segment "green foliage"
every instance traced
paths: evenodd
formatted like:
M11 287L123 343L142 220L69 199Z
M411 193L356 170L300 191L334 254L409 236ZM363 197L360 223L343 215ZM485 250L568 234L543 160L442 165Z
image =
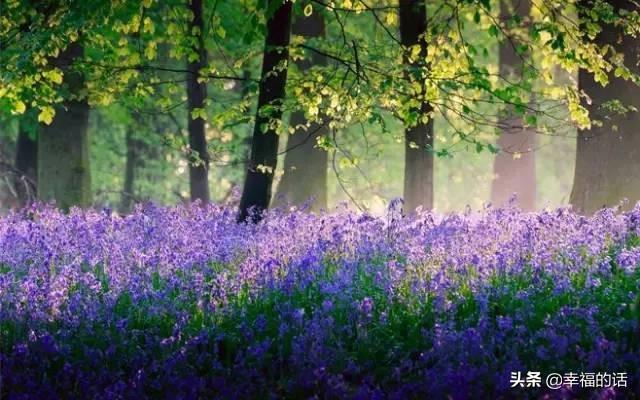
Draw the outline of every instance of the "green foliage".
M496 153L496 131L505 109L514 110L531 126L543 133L563 134L594 124L584 106L585 98L572 81L559 79L558 68L571 77L580 69L590 72L605 86L612 75L635 83L639 80L630 64L613 46L599 46L592 40L607 24L635 38L640 28L637 10L616 9L604 1L583 2L554 0L533 4L530 16L499 19L500 4L495 0L437 1L428 3L427 56L421 58L419 45L404 49L399 43L397 2L390 0L338 0L331 2L295 2L295 15L322 14L327 26L326 38L293 37L290 52L292 61L310 60L322 53L329 61L326 66L316 65L302 73L294 62L290 62L286 102L259 110L269 115L279 106L286 114L302 110L309 121L327 124L333 136L320 138L318 146L337 153L337 165L348 170L383 153L382 147L399 140L400 123L411 126L434 118L437 122L437 146L428 150L443 158L464 151ZM65 86L63 71L51 63L71 42L81 42L86 55L70 67L83 73L87 85L80 95L87 98L100 117L94 117L94 166L100 202L115 203L122 181L123 164L125 125L132 126L147 148L142 176L160 178L167 186L139 188L140 197L167 200L185 192L185 165L176 165L179 160L196 163L182 137L188 118L206 119L212 162L211 179L222 183L213 187L214 199L223 199L242 178L257 91L257 81L265 24L277 2L267 9L260 0L221 1L205 0L205 31L187 29L192 15L183 1L70 1L34 8L29 1L11 0L3 3L0 19L0 119L13 120L26 113L34 113L41 124L50 124L55 116L55 105L71 97ZM197 60L196 44L202 37L210 57L198 77L209 86L206 107L185 115L185 62ZM499 76L497 54L498 43L511 43L523 60L521 77ZM421 115L414 110L424 100L432 105L434 111ZM612 102L607 112L631 111L623 104ZM283 133L295 129L277 121L270 121ZM407 76L403 56L414 62ZM148 116L133 124L132 114Z

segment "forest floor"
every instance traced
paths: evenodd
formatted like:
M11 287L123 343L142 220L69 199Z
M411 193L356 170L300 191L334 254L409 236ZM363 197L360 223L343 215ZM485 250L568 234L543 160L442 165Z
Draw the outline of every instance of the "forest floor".
M55 209L33 207L0 218L0 398L312 398L542 398L626 398L640 392L640 208L623 214L608 208L591 217L578 216L566 208L530 214L510 208L444 215L426 213L405 217L395 208L380 218L343 209L325 214L272 210L259 225L236 224L236 210L217 205L166 207L143 205L124 217L105 210L76 210L66 215Z

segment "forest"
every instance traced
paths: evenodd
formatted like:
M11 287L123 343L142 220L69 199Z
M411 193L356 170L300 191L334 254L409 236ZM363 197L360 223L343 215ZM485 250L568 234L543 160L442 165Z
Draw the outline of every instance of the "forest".
M608 399L640 397L640 204L640 23L640 2L623 0L0 0L0 399L248 399L575 398Z

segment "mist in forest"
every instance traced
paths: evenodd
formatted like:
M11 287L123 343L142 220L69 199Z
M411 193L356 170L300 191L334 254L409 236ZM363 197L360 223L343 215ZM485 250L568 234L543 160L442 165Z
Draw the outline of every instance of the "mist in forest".
M327 210L346 205L353 209L363 209L377 214L385 212L391 200L402 197L404 159L403 155L402 126L396 123L396 134L364 136L353 135L352 141L344 146L350 155L339 154L327 164ZM477 153L473 147L463 145L450 157L436 157L434 164L434 209L439 212L462 211L468 206L477 211L492 202L492 184L501 178L495 172L496 155L485 152ZM145 201L149 200L168 205L179 204L189 199L188 162L175 150L161 143L145 143L142 139L139 143L141 154L137 160L134 186L135 198L129 200ZM535 180L526 183L535 188L535 209L568 205L572 187L575 164L576 140L575 133L562 136L538 135L535 146L527 156L535 158ZM94 204L99 207L108 207L118 210L122 201L121 192L126 180L127 160L127 144L131 142L131 134L126 133L136 127L125 124L116 127L114 137L104 138L100 136L102 117L97 115L91 122L92 154L92 174L96 183ZM217 166L211 168L211 197L214 202L235 202L239 196L242 167L228 165L232 155L220 154ZM284 159L291 136L285 135L280 148L279 167L275 176L275 193L279 193L284 171ZM15 186L2 181L3 209L15 204ZM15 131L4 141L3 152L4 160L11 161L10 155L15 151L17 135ZM207 127L207 137L210 141L230 139L231 133L226 133ZM281 195L273 200L279 206L294 206ZM522 154L507 154L508 159L514 164L522 162ZM150 157L151 146L158 146L153 151L159 156ZM436 129L445 122L436 117ZM355 166L351 161L355 156L358 160ZM518 199L515 189L512 194Z

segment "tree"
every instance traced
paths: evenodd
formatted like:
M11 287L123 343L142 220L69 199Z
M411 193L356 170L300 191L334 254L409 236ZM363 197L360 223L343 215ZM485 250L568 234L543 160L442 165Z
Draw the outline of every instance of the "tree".
M536 134L534 129L524 126L522 115L515 113L513 107L506 106L504 118L500 124L502 130L498 142L498 146L502 151L496 155L494 162L494 179L492 183L491 201L494 205L503 206L515 193L517 205L524 210L535 210L536 190L535 155L534 151ZM522 80L526 54L518 54L517 49L518 42L506 39L500 42L499 51L499 65L500 75L516 82ZM525 22L528 18L531 6L529 0L501 0L500 19L504 22L516 16Z
M288 1L276 0L268 0L268 10L273 10L273 14L268 16L262 68L259 89L258 105L252 139L251 155L240 203L239 221L245 221L250 214L251 209L255 209L256 213L253 218L254 223L259 221L261 212L268 207L271 196L273 177L277 162L278 140L278 128L281 121L286 82L287 78L292 9L292 3Z
M9 159L9 153L8 148L10 144L6 133L7 124L4 124L0 132L4 135L0 135L0 210L17 206L16 192L14 189L16 177L15 169Z
M576 162L574 181L570 202L578 212L592 213L602 207L617 205L624 197L631 201L627 207L632 207L640 198L640 136L637 129L640 124L640 89L636 84L629 82L626 67L618 64L606 77L598 76L581 68L579 72L578 85L581 90L585 92L589 99L586 105L592 120L591 126L579 132L578 136ZM621 0L609 0L608 3L616 13L602 23L602 30L595 36L594 43L598 46L611 46L622 56L632 74L640 73L637 61L640 54L639 40L625 33L616 15L636 7L633 2ZM583 23L591 22L585 13L582 13ZM608 85L602 86L603 80L608 80Z
M293 112L290 118L290 125L296 131L288 136L287 148L284 160L284 174L278 186L276 201L287 201L297 205L312 199L310 206L312 210L327 209L327 169L328 155L327 151L318 147L316 138L326 135L328 131L326 123L309 122L302 111L298 110ZM325 26L323 14L319 12L311 12L311 14L295 18L291 33L310 39L325 37ZM316 53L311 53L310 57L296 61L296 65L303 73L314 66L325 66L327 62L326 56Z
M76 41L68 45L51 63L55 67L61 70L64 76L63 83L68 94L61 106L56 107L55 116L49 125L43 125L38 138L38 197L44 201L55 200L58 206L64 209L74 206L88 206L92 203L91 182L89 159L89 137L88 130L89 108L87 99L82 93L85 84L83 74L72 67L74 62L83 57L84 51L83 46Z
M141 140L137 136L136 131L140 121L140 115L136 111L133 120L126 130L125 137L125 147L126 147L124 180L120 203L120 212L125 213L129 212L136 198L135 193L135 183L138 169L140 167L142 144Z
M23 206L36 198L37 168L38 151L37 142L37 133L35 136L31 131L37 130L26 121L27 115L24 115L19 122L19 128L16 146L15 168L19 174L16 178L15 186L18 197L19 204Z
M212 197L223 197L229 186L247 171L241 215L254 205L259 210L268 207L276 161L278 136L286 131L281 116L298 112L309 126L291 137L290 148L326 122L330 133L314 143L327 150L341 189L354 202L367 196L375 208L401 189L388 184L397 174L379 159L394 143L404 142L405 156L407 209L433 206L433 161L436 156L466 158L465 151L495 151L495 128L505 127L505 110L522 120L522 126L557 135L559 126L587 126L590 122L580 94L572 83L553 82L553 70L559 67L572 74L581 68L592 73L598 83L618 73L626 80L628 74L610 48L591 39L600 25L615 24L626 36L638 33L637 13L611 13L603 0L572 2L553 0L532 3L529 23L497 18L496 1L430 2L423 0L349 0L297 2L244 0L240 1L162 2L155 0L136 2L73 1L34 6L29 2L7 2L0 23L0 117L14 125L25 112L33 112L42 122L55 124L46 130L64 131L59 122L73 114L69 104L89 103L93 115L113 114L108 132L92 122L94 165L94 188L100 203L110 205L119 203L125 167L125 128L115 114L138 110L160 126L136 135L147 146L138 155L145 165L135 173L135 186L140 196L168 202L189 197L189 160L206 173L207 152L221 185L208 188ZM324 17L326 37L288 39L288 23L294 6ZM523 70L521 80L496 63L497 42L515 44L517 55L527 55L534 67ZM60 68L55 63L70 42L81 42L85 53L68 67ZM182 133L192 119L195 131L204 132L202 117L207 119L209 142L199 146ZM288 51L293 63L300 55L327 60L301 72L298 66L287 72ZM312 178L295 178L283 177L281 189L298 189ZM185 79L206 92L200 91L202 102L185 97ZM52 160L66 162L74 152L46 151ZM80 91L71 90L69 79L77 75L86 80ZM589 22L578 27L577 10L587 7ZM245 157L244 140L251 126L251 156ZM286 171L296 171L288 165L298 165L293 152L285 157ZM201 7L204 32L193 7ZM231 90L242 81L244 94ZM434 119L439 132L434 145ZM58 147L74 141L63 137ZM256 115L250 112L260 102ZM52 186L53 178L42 184ZM247 168L241 163L250 157ZM312 136L305 144L314 144Z
M430 114L433 110L432 106L425 99L425 79L423 65L427 55L427 45L426 38L427 24L426 9L424 0L400 0L399 14L400 24L401 43L404 48L403 60L407 68L405 73L407 79L419 83L420 90L415 94L417 103L410 111L411 121L405 121L405 157L404 180L404 198L406 210L413 211L419 206L430 210L433 206L433 176L434 172L433 143L433 120ZM412 50L417 45L419 49L416 55Z
M204 43L204 29L202 0L190 0L190 7L193 17L189 25L189 30L195 37L194 53L188 54L187 77L188 119L188 129L190 153L189 172L190 194L192 201L200 200L204 203L208 203L210 198L208 178L209 158L205 133L205 121L198 113L204 111L206 95L206 81L199 82L201 70L207 66L207 53Z

